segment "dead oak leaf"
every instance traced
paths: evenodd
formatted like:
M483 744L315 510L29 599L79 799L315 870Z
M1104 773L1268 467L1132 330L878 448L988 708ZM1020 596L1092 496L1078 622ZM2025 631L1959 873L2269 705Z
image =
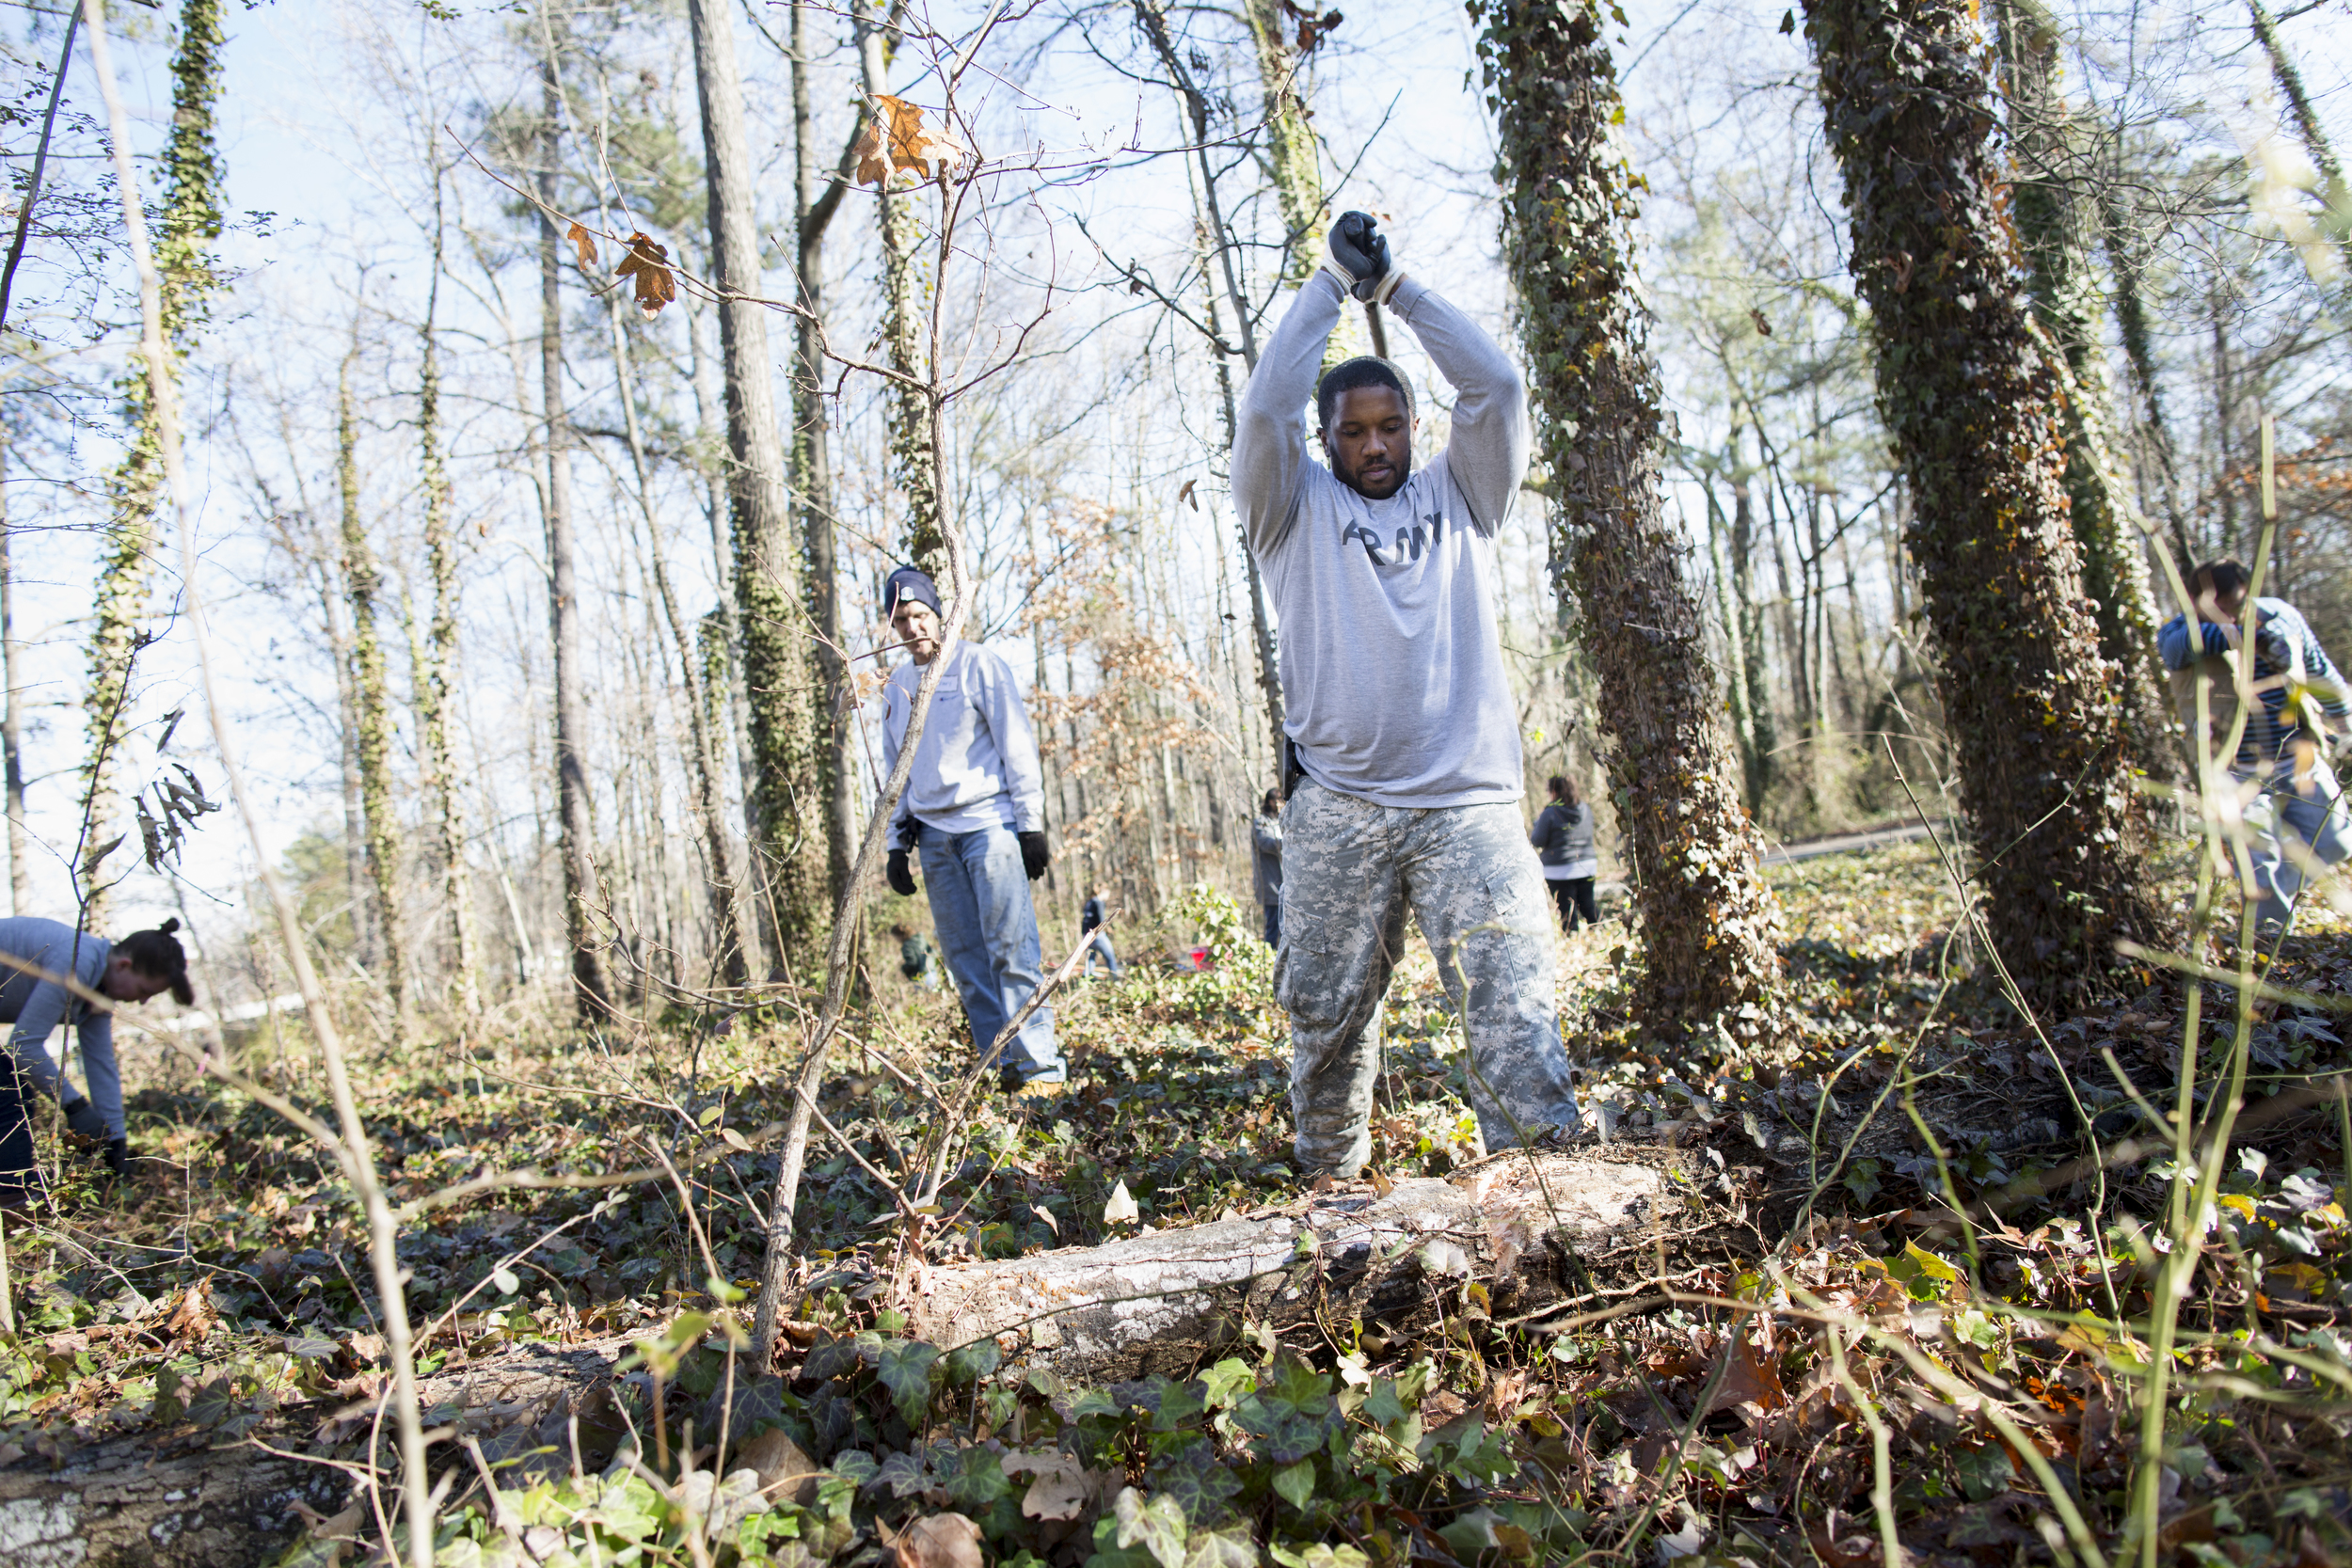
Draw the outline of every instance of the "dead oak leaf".
M641 231L630 235L629 253L616 270L615 278L634 278L635 299L642 315L649 321L675 298L675 284L665 248Z
M570 225L565 238L577 248L580 265L583 270L596 266L599 259L593 233L576 221Z
M895 173L910 170L929 179L935 170L941 175L969 155L969 150L950 136L928 127L922 106L887 94L871 96L872 109L853 148L859 183L882 184Z
M891 1544L899 1568L983 1568L979 1525L961 1513L947 1513L916 1519Z

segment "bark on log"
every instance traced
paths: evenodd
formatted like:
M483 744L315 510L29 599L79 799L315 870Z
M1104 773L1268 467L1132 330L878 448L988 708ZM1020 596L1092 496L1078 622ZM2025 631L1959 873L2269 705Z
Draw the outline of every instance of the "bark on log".
M1447 1179L1409 1179L1380 1197L1361 1184L1247 1217L1008 1260L930 1270L919 1279L909 1325L915 1336L946 1347L994 1335L1005 1354L1074 1381L1107 1381L1186 1370L1254 1322L1283 1328L1315 1316L1336 1327L1356 1319L1400 1331L1435 1316L1441 1290L1473 1277L1488 1285L1497 1317L1528 1313L1620 1276L1630 1258L1650 1273L1670 1218L1689 1209L1698 1165L1687 1151L1618 1146L1572 1154L1503 1152Z
M246 1442L208 1446L204 1435L184 1430L137 1433L59 1451L55 1458L30 1454L0 1470L0 1561L11 1568L253 1568L275 1560L306 1526L300 1506L331 1517L350 1501L350 1478L327 1465L272 1455ZM568 1472L571 1420L577 1413L585 1462L599 1468L620 1433L601 1395L628 1341L616 1339L563 1349L537 1347L419 1381L427 1424L479 1437L493 1463L548 1447L556 1451L523 1465ZM281 1411L253 1435L288 1451L327 1447L345 1458L364 1444L370 1406L307 1405ZM437 1468L455 1449L439 1444L433 1452Z
M203 1449L160 1458L155 1436L126 1436L72 1450L56 1470L44 1460L27 1459L0 1473L0 1560L20 1568L247 1568L274 1558L303 1524L294 1503L329 1513L341 1507L347 1482L340 1473L323 1466L262 1454L248 1448Z

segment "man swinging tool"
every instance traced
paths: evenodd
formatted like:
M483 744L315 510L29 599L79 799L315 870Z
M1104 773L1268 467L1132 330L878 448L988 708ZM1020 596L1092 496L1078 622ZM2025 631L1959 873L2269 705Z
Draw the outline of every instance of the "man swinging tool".
M1505 677L1494 609L1494 536L1512 508L1527 467L1531 440L1523 384L1507 357L1458 310L1391 265L1387 241L1366 214L1348 212L1331 229L1325 263L1299 292L1262 356L1245 393L1232 457L1235 505L1279 608L1287 736L1300 775L1283 816L1283 910L1275 988L1293 1022L1295 1151L1304 1175L1353 1176L1368 1160L1383 996L1403 944L1407 906L1418 919L1470 1040L1472 1103L1489 1149L1581 1123L1553 1005L1553 936L1542 875L1519 818L1522 768L1517 710ZM1413 467L1414 404L1406 381L1385 358L1351 358L1315 380L1327 341L1350 296L1386 309L1410 329L1457 393L1448 447L1423 470ZM1327 468L1308 456L1299 416L1311 392Z

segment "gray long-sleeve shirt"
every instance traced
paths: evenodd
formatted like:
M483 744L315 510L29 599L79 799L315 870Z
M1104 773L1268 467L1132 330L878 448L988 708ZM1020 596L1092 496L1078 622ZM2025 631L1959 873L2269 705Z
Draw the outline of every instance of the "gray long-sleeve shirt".
M59 986L10 966L0 966L0 1022L12 1025L8 1049L24 1073L45 1093L62 1101L68 1097L59 1062L49 1055L45 1042L62 1022L77 1025L83 1074L91 1102L104 1120L110 1138L125 1136L122 1091L111 1037L111 1016ZM111 956L111 942L85 932L77 938L73 927L44 919L20 917L0 920L0 951L43 973L72 976L91 991L99 990Z
M1527 467L1531 442L1524 387L1509 358L1460 311L1408 277L1390 297L1391 317L1408 325L1457 394L1447 448L1385 501L1364 499L1308 455L1302 409L1311 399L1323 353L1346 297L1329 276L1319 273L1301 289L1265 348L1244 396L1232 456L1233 495L1250 546L1263 566L1279 611L1286 725L1305 773L1325 787L1389 806L1426 808L1518 800L1523 791L1518 721L1503 665L1495 613L1494 535L1511 510Z
M965 833L998 825L1019 832L1043 829L1042 770L1035 736L1009 665L1000 657L969 641L959 641L949 653L921 736L908 783L891 824L888 848L909 847L914 820L946 833ZM896 768L923 668L910 661L894 671L883 691L883 771Z

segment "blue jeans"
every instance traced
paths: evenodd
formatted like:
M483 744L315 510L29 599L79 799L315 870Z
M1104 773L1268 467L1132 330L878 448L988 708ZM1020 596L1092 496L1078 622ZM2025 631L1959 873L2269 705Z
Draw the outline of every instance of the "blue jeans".
M2270 929L2285 927L2308 875L2352 858L2352 812L2322 766L2323 777L2303 793L2285 788L2274 789L2267 797L2273 812L2271 826L2249 833L2249 850L2254 876L2258 928Z
M1115 980L1121 976L1122 968L1106 932L1098 928L1091 934L1091 941L1081 969L1081 974L1091 976L1098 956L1106 963L1111 977Z
M1266 902L1263 907L1264 913L1263 938L1267 946L1279 950L1280 943L1280 902Z
M997 1060L988 1053L1009 1022L1043 984L1039 932L1018 841L1012 830L999 827L959 835L926 829L919 842L920 862L940 949L958 990L985 1069L1000 1066L1027 1079L1062 1082L1066 1071L1055 1038L1051 1006L1038 1007Z

